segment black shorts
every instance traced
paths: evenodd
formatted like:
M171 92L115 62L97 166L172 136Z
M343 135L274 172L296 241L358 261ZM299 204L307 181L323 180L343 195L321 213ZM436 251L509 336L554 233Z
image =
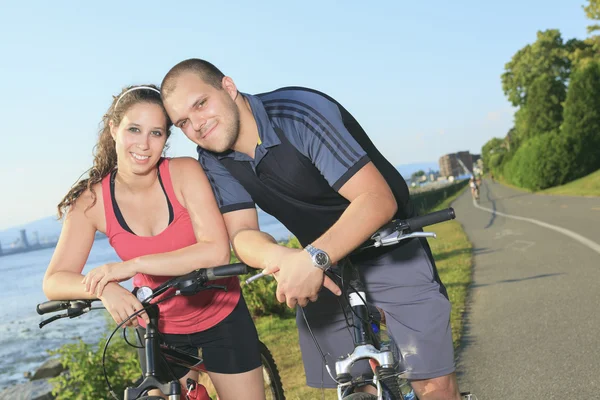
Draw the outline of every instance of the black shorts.
M162 341L180 350L198 356L198 350L202 348L202 356L206 370L210 372L229 374L236 374L251 371L261 365L258 335L244 299L240 294L240 299L232 312L221 322L207 330L191 334L160 334ZM166 382L172 379L163 357L159 357L157 373L159 379ZM170 363L169 366L178 380L190 372L188 368ZM142 371L146 374L146 359L144 349L138 349L138 353ZM145 328L138 327L142 341L145 334Z

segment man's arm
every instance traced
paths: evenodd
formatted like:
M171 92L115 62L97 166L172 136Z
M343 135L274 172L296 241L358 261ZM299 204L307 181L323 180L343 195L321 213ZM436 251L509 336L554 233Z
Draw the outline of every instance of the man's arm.
M276 260L284 247L277 244L276 240L272 236L265 232L259 231L258 217L256 208L228 212L223 215L233 249L237 257L243 262L255 268L262 269L274 264Z
M234 251L238 258L243 262L255 268L262 269L270 267L276 270L281 264L282 260L287 256L296 254L299 250L288 248L277 243L273 237L265 232L259 231L258 218L256 209L245 209L226 213L223 215ZM321 284L336 294L340 294L340 290L330 278L321 276Z
M320 237L312 243L315 247L323 250L328 253L333 263L337 262L358 247L376 231L392 219L397 210L397 203L388 184L371 161L363 167L344 184L338 192L351 203L337 222Z

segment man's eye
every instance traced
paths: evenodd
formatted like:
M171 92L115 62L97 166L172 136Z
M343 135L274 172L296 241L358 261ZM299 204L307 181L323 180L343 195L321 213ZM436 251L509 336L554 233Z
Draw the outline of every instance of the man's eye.
M187 121L188 120L181 122L179 126L180 130L181 129L186 125Z
M201 100L203 101L199 101L196 105L196 108L200 108L203 107L203 106L206 102L206 100Z

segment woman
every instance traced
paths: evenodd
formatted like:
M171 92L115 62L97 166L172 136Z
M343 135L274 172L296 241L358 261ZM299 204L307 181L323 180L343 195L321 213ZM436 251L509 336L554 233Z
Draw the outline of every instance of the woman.
M115 98L103 120L94 160L88 179L80 180L58 205L59 218L64 216L64 223L60 238L44 278L43 289L49 299L99 298L117 324L142 307L135 296L117 283L134 276L134 285L155 287L172 276L182 275L198 268L227 264L230 258L227 232L207 178L199 164L192 158L165 159L162 155L172 125L164 108L157 88L150 85L128 88ZM217 282L227 287L228 291L205 291L190 297L179 296L159 304L161 316L159 326L166 342L190 352L202 348L206 367L221 400L236 399L264 399L261 365L256 331L241 293L238 278L230 278ZM93 243L96 230L103 232L123 262L107 264L94 269L82 280L82 271ZM197 379L197 373L178 366L171 366L184 388L187 378ZM148 317L144 314L137 320L132 320L131 325L144 327ZM146 365L141 358L142 370Z

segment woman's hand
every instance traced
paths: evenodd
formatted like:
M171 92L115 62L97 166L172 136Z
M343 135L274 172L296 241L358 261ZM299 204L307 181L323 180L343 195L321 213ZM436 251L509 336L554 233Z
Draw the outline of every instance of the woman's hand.
M86 291L91 294L95 294L99 298L101 297L104 289L109 282L119 282L127 280L136 274L132 263L126 262L120 262L116 263L108 263L93 269L85 276L82 282L86 287Z
M119 324L128 318L132 314L144 308L137 298L129 291L116 283L110 283L104 288L103 295L99 297L105 307L117 324ZM138 327L138 322L136 316L128 321L125 326ZM144 312L139 314L148 324L149 320L147 314Z

